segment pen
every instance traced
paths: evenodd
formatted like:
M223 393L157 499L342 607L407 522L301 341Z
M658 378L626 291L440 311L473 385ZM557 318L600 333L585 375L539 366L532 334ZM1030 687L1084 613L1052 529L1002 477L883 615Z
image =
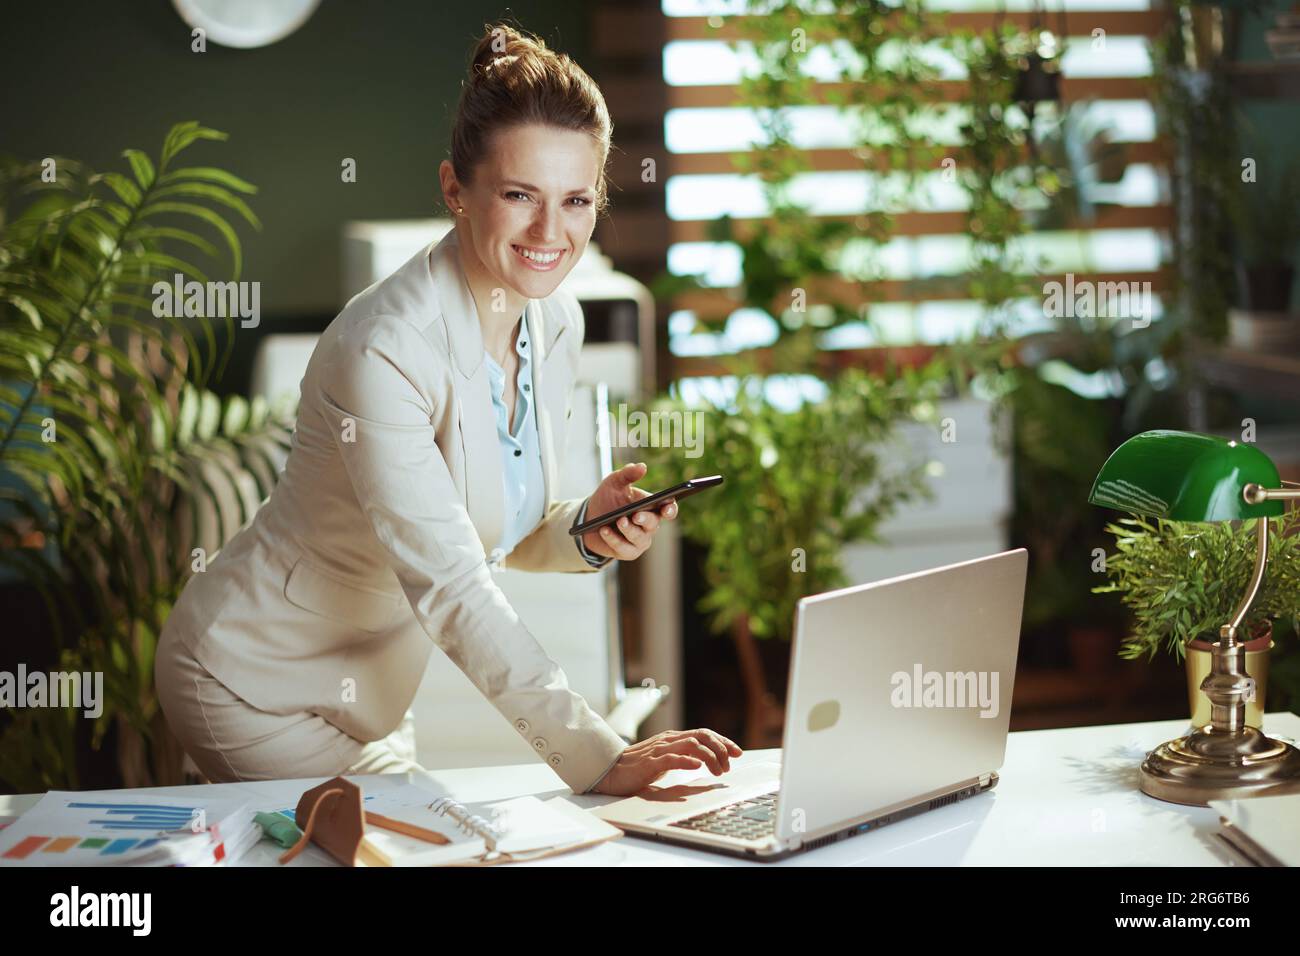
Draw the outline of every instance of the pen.
M398 832L411 837L438 844L449 844L449 839L443 834L408 823L390 818L371 811L365 811L366 821L380 827Z

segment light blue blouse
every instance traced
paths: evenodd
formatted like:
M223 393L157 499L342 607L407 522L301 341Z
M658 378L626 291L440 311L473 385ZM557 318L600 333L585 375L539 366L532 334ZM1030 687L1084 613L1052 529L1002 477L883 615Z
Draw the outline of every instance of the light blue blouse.
M513 427L507 426L507 411L504 400L505 372L485 350L484 357L488 369L490 390L497 420L499 445L501 450L505 508L502 535L498 548L506 555L537 526L543 516L545 488L536 415L529 334L525 325L519 332L515 347L520 360L516 382L517 395ZM588 550L579 538L575 538L578 549L588 563L594 566L602 566L612 559L596 555ZM584 520L586 504L577 522Z

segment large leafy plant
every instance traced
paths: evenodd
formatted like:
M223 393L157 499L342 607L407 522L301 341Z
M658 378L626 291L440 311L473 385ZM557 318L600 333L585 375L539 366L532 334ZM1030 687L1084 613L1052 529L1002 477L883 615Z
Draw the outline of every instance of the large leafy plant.
M877 526L901 505L929 495L924 462L901 439L896 427L903 420L932 423L943 382L939 365L903 370L890 379L851 368L827 382L824 395L799 400L793 407L774 403L761 389L770 382L762 376L742 376L732 393L687 401L679 397L662 396L650 409L663 422L696 420L705 453L703 467L670 446L638 450L664 486L712 472L725 475L724 485L683 506L692 512L683 534L708 548L704 571L709 589L699 605L715 632L726 632L743 619L745 628L756 637L789 638L798 599L849 584L842 567L842 550L846 544L878 540Z
M909 294L924 298L926 287L962 290L994 312L1023 288L1012 243L1026 228L1014 204L1024 192L1024 131L1014 128L1006 108L1014 80L1009 30L990 36L950 32L922 1L809 3L805 0L752 0L740 17L723 17L747 42L759 69L741 80L737 105L749 108L763 136L734 162L759 182L767 205L762 223L739 224L724 216L710 225L707 238L739 249L741 277L732 297L695 306L695 331L724 332L738 307L769 316L772 342L760 355L722 355L711 363L738 384L729 396L694 399L683 382L673 384L654 409L703 416L707 473L722 472L727 482L692 505L686 533L707 547L705 574L711 587L702 605L715 630L730 630L739 653L750 711L751 746L773 722L755 714L766 694L752 637L788 637L797 598L844 584L843 545L875 539L877 527L903 503L928 493L926 467L896 441L899 424L933 420L946 385L964 389L968 377L996 368L1006 352L1004 344L969 343L939 359L929 346L882 352L859 369L820 347L826 333L842 326L864 326L864 305ZM916 198L956 158L956 179L969 191L970 268L965 274L892 282L885 248L899 234L899 217L923 208ZM816 157L797 142L794 109L822 105L808 63L814 51L835 61L842 83L824 88L825 102L838 107L868 194L862 206L831 217L814 210L795 178L814 171ZM972 66L961 144L937 143L933 123L944 99L932 44L945 44ZM700 473L678 450L645 449L665 481ZM823 384L825 395L782 404L770 397L792 385ZM696 277L666 279L655 289L662 298L707 282Z
M219 167L179 165L180 154L198 140L225 140L226 134L191 121L175 125L166 136L157 161L137 149L123 151L131 172L94 173L77 161L57 157L26 163L7 159L0 168L0 533L0 565L43 599L49 628L25 648L51 660L53 669L103 673L104 713L91 724L75 706L16 709L0 731L0 779L22 790L80 786L82 744L98 749L111 728L116 728L118 781L129 786L178 781L179 750L167 735L153 688L153 657L161 625L189 575L250 517L276 480L291 425L260 401L218 397L205 387L217 365L216 329L210 316L174 317L154 308L154 282L172 283L176 274L206 284L209 276L189 259L194 251L217 259L218 246L186 226L196 220L215 231L229 252L234 280L241 275L240 243L222 208L261 228L242 196L256 189ZM221 368L233 347L234 317L224 315L227 344Z
M872 264L891 237L909 186L929 169L913 120L937 71L921 57L923 20L920 0L907 0L898 8L836 1L830 4L754 0L743 16L726 18L740 31L760 65L756 75L741 80L739 105L748 106L762 128L762 141L737 159L738 170L759 180L768 210L763 222L740 228L726 215L709 226L710 239L739 247L742 273L736 300L695 310L705 331L722 331L738 306L766 314L776 335L760 360L726 355L719 363L736 387L730 397L694 398L671 388L656 408L702 416L709 472L723 472L727 482L694 508L689 534L707 549L705 574L711 588L702 606L714 631L729 631L737 649L748 707L747 739L759 746L775 725L776 702L767 691L754 638L789 638L797 599L845 583L841 554L844 544L873 538L876 526L902 502L926 492L919 462L900 468L892 439L897 425L927 407L932 416L941 385L938 365L892 377L890 371L837 370L817 346L824 331L862 320L857 305L842 300L843 286L851 284L868 299L876 296L880 269ZM792 109L818 102L803 60L814 46L834 59L845 80L829 97L852 130L872 199L851 217L819 217L798 194L794 178L812 170L811 156L795 142ZM694 463L672 450L643 451L666 480L693 474ZM824 384L824 394L774 402L774 393L792 387L809 392ZM703 281L690 278L659 285L661 296ZM889 38L906 38L891 55Z
M960 129L961 155L954 172L968 198L966 230L971 242L971 263L965 280L971 297L983 305L989 333L1003 332L1008 300L1033 294L1035 283L1027 273L1027 263L1015 243L1030 231L1030 222L1020 207L1026 197L1039 193L1053 194L1060 186L1057 171L1042 164L1030 146L1032 131L1013 105L1019 58L1039 45L1037 33L1028 33L1011 24L1003 23L984 30L952 29L943 37L943 44L967 70L967 92L960 105L965 117Z
M1134 616L1134 625L1120 652L1125 659L1153 658L1161 646L1182 660L1187 641L1203 636L1217 641L1219 627L1228 622L1245 593L1252 574L1256 550L1254 521L1195 523L1131 516L1107 525L1107 530L1114 538L1115 552L1106 556L1105 570L1110 583L1092 588L1095 593L1118 593ZM1300 607L1295 596L1300 593L1300 513L1291 508L1281 519L1274 519L1265 579L1253 604L1247 624L1268 620L1286 620L1293 630L1300 631Z

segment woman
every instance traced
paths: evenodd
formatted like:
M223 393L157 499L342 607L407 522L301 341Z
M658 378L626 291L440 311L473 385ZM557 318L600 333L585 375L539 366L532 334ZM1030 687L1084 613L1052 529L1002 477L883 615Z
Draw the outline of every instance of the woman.
M453 129L452 158L439 168L442 191L456 222L448 236L351 300L321 336L306 370L293 443L281 480L255 517L184 590L161 635L155 670L161 703L171 727L207 778L222 781L416 770L410 708L434 643L446 653L574 792L635 793L671 769L705 767L722 774L741 748L712 730L672 731L629 745L577 695L520 620L491 576L500 562L521 570L591 572L613 559L636 560L650 545L660 520L676 517L675 502L577 539L567 533L574 524L648 495L634 486L646 467L632 463L606 477L587 500L554 501L555 475L585 326L576 299L556 287L581 257L606 200L605 172L612 126L599 89L575 63L507 27L497 27L479 41Z

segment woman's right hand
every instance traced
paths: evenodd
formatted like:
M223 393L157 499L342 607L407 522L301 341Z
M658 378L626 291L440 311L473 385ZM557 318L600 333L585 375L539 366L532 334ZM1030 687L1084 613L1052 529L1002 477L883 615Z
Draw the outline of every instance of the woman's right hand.
M615 764L589 792L624 796L637 793L668 771L679 769L697 769L706 765L715 776L729 771L731 758L742 756L742 749L726 737L705 728L686 731L667 731L628 746Z

